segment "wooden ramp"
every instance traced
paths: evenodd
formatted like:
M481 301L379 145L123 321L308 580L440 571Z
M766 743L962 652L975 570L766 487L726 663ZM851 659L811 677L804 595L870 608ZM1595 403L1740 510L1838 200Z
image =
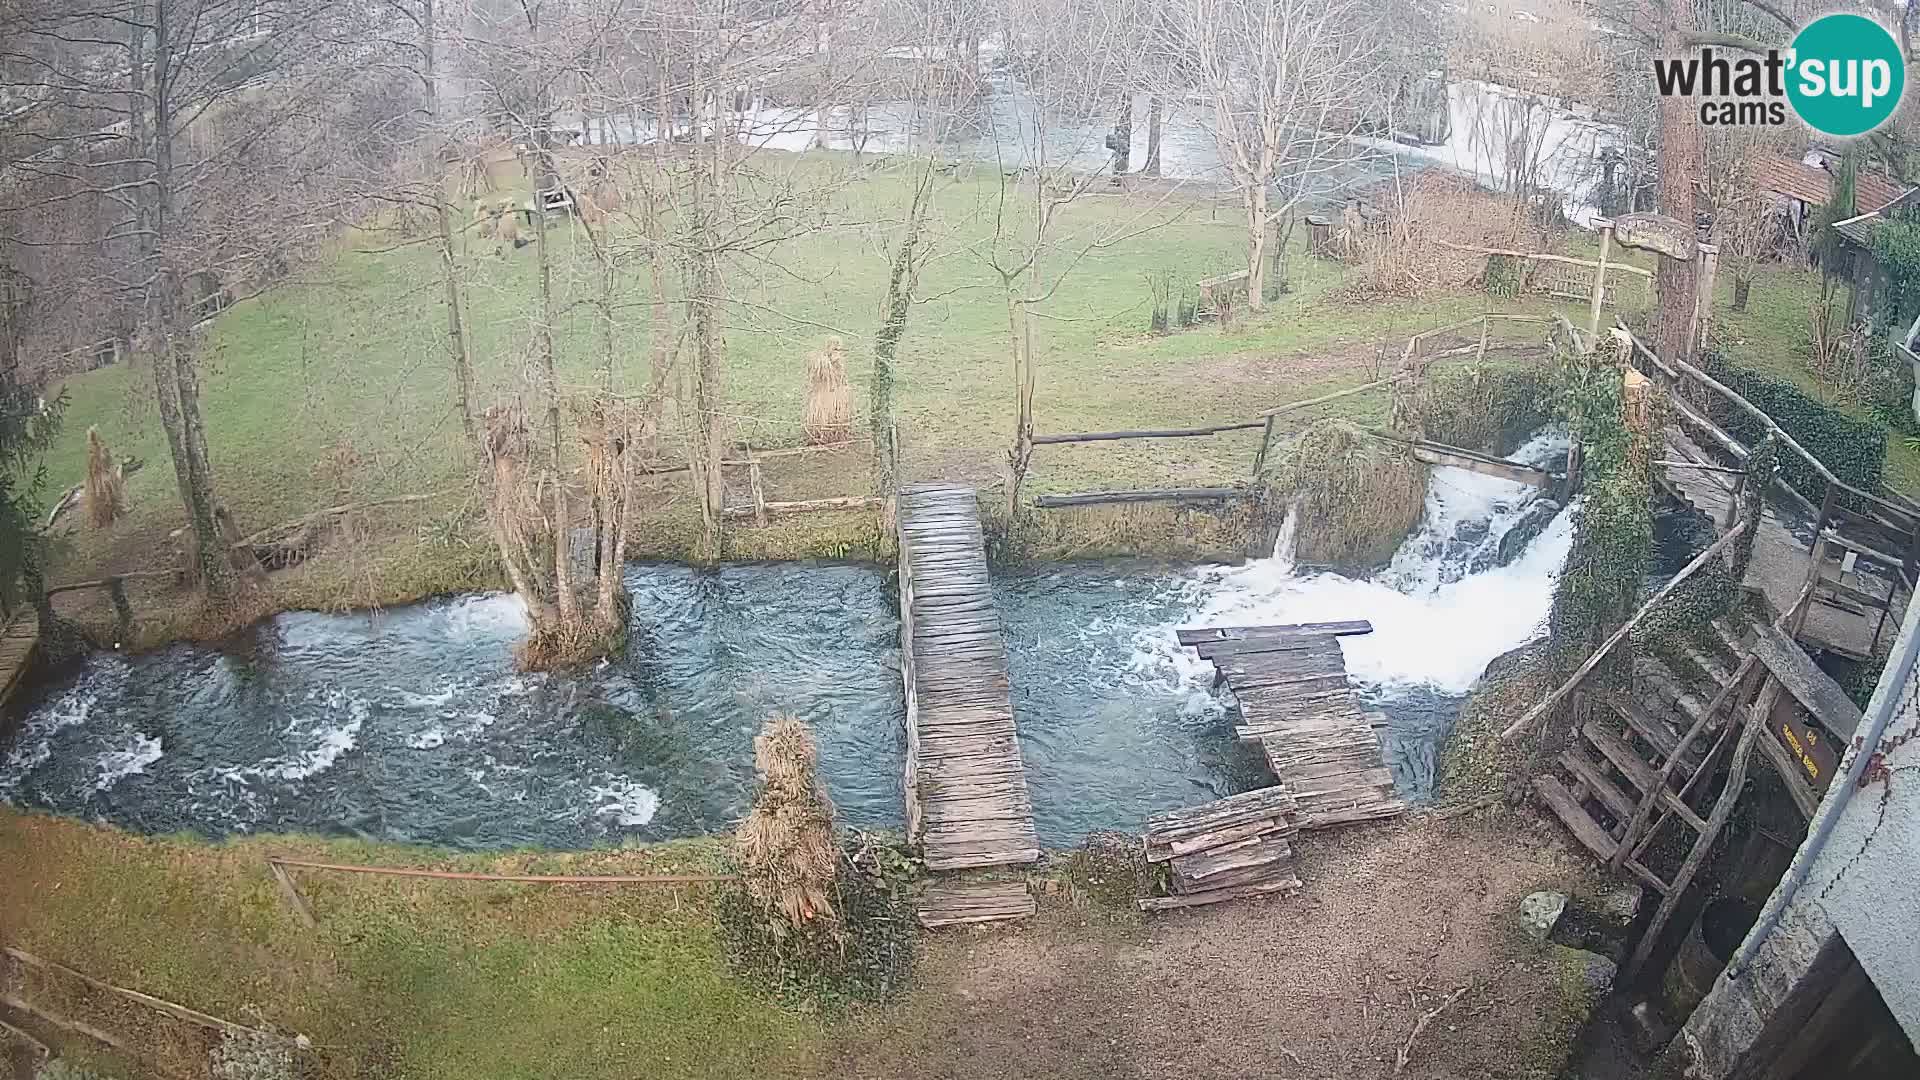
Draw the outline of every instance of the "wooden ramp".
M1718 463L1676 424L1664 431L1667 462L1658 472L1663 487L1676 498L1700 510L1722 535L1729 527L1740 477L1718 469ZM1745 582L1762 590L1777 612L1792 610L1809 575L1813 555L1807 543L1796 537L1770 501L1763 507ZM1858 660L1872 655L1889 626L1897 632L1900 610L1888 613L1840 600L1824 591L1817 593L1797 636L1808 643ZM1820 572L1831 582L1868 593L1879 606L1886 606L1889 585L1855 573L1842 548L1835 546Z
M907 745L905 787L909 841L921 846L927 867L934 871L1033 863L1040 854L1011 705L1005 641L991 591L975 492L968 487L939 485L902 489L897 500L903 683L905 688Z
M990 881L970 882L939 880L929 886L917 909L918 922L928 929L1031 917L1036 910L1036 902L1024 881Z
M0 706L4 706L23 681L39 641L40 627L37 613L30 608L15 613L0 632Z
M1303 830L1398 816L1407 808L1395 791L1390 770L1384 766L1375 727L1384 725L1384 717L1362 713L1349 684L1337 637L1372 632L1371 623L1362 620L1330 623L1178 629L1179 644L1196 648L1202 658L1212 660L1221 679L1233 689L1243 721L1235 730L1240 740L1259 743L1274 774L1294 800Z

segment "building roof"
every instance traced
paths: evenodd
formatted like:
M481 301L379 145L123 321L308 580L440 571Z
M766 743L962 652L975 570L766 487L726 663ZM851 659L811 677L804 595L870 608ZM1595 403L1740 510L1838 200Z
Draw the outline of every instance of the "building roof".
M1825 204L1831 196L1831 175L1826 168L1779 155L1768 155L1755 162L1754 170L1757 181L1764 189L1786 197L1816 206ZM1864 212L1881 210L1902 195L1903 189L1891 180L1873 174L1861 172L1855 175L1855 206Z

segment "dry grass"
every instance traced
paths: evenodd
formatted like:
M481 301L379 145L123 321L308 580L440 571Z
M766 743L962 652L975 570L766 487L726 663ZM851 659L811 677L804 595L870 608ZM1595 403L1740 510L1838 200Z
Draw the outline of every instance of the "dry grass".
M1458 248L1548 249L1518 203L1512 199L1477 188L1470 179L1429 170L1409 180L1383 186L1372 198L1387 211L1384 220L1353 232L1349 244L1358 268L1338 292L1344 299L1359 301L1429 298L1453 293L1477 283L1485 272L1486 256Z
M807 444L814 445L837 443L851 437L852 409L852 391L847 372L845 349L840 337L828 337L824 346L811 354L807 362L806 397L803 422Z
M736 831L736 850L745 891L767 916L776 938L794 930L840 938L843 929L831 899L835 893L840 852L834 836L834 810L817 774L817 754L810 730L803 721L789 714L774 714L755 740L755 761L763 782L753 808Z
M1308 426L1290 446L1275 470L1272 496L1292 502L1299 514L1296 555L1303 562L1327 565L1344 572L1367 573L1386 563L1419 519L1425 502L1426 470L1399 447L1369 436L1363 429L1343 420L1327 419Z
M106 528L121 516L125 502L124 480L120 467L116 465L107 447L95 428L90 427L87 436L87 460L84 486L89 519L96 528Z

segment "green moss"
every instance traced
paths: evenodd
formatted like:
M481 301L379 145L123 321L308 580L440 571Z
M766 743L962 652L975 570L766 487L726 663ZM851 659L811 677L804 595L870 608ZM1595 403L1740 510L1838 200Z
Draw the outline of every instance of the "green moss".
M1533 432L1556 419L1554 404L1555 381L1551 367L1538 356L1519 360L1499 360L1460 366L1436 367L1425 380L1416 406L1426 438L1446 444L1496 454L1510 453Z
M1401 445L1374 437L1350 422L1330 418L1313 424L1273 455L1268 502L1277 507L1293 504L1297 511L1296 556L1300 562L1324 565L1355 576L1373 572L1389 560L1421 517L1426 495L1426 470Z

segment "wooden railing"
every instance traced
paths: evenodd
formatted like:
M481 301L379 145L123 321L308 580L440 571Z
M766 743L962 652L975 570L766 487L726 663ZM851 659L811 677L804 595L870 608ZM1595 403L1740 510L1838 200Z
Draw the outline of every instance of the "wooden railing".
M1705 407L1695 407L1700 400L1718 400L1755 421L1786 452L1797 456L1823 482L1823 498L1817 504L1778 475L1772 477L1769 487L1803 508L1815 521L1807 584L1837 598L1880 613L1873 640L1874 647L1891 616L1901 585L1911 594L1920 583L1920 507L1885 488L1876 494L1847 483L1754 403L1685 360L1660 357L1621 325L1648 374L1662 382L1681 421L1737 461L1745 462L1752 450L1714 421ZM1833 546L1849 551L1848 562L1862 558L1881 565L1898 578L1883 597L1827 577L1822 572Z
M1405 416L1430 364L1441 360L1468 355L1484 360L1495 324L1547 324L1557 321L1551 316L1486 312L1422 331L1408 338L1395 372L1347 388L1291 402L1260 412L1253 419L1185 428L1124 430L1038 435L1031 438L1032 446L1059 445L1146 439L1205 437L1256 429L1262 431L1249 474L1256 479L1264 469L1275 438L1280 417L1364 393L1388 389L1394 396L1394 428L1404 430ZM1046 508L1122 502L1218 500L1234 493L1234 488L1180 488L1174 489L1095 491L1035 498L1034 506ZM1436 339L1478 326L1478 340L1432 352L1428 351Z

